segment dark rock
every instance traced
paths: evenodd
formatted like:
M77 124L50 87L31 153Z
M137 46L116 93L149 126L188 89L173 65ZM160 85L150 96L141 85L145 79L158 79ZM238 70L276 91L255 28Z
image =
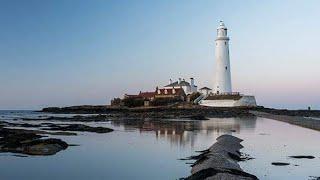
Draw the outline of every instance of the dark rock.
M151 118L177 118L182 119L187 117L191 119L198 120L206 120L207 118L222 117L226 118L229 117L252 117L256 116L249 112L250 108L237 108L239 107L229 108L207 107L194 105L189 107L167 107L169 106L162 107L134 108L108 107L110 106L76 106L60 108L44 108L41 112L64 113L75 113L79 114L83 113L88 114L102 114L97 117L93 116L90 117L86 116L68 118L70 120L87 121L97 121L118 118L134 118L138 119ZM58 118L57 116L56 120L64 118ZM67 118L64 119L68 120Z
M1 123L0 125L3 127L9 127L7 126L18 127L28 127L26 128L30 127L32 128L37 127L41 127L41 125L37 124L21 123L14 123L5 121L1 121L0 123Z
M52 121L64 121L71 122L69 121L88 122L100 122L107 121L107 119L105 119L109 116L103 115L96 115L88 116L74 115L76 116L68 117L50 116L49 117L41 118L22 118L22 120L27 121L35 121L39 120Z
M277 166L285 166L290 165L290 163L278 162L273 162L270 164Z
M210 120L203 115L191 115L193 116L189 116L185 117L185 118L193 120Z
M297 156L289 156L290 158L301 159L313 159L316 157L312 156L299 155Z
M12 129L0 128L0 152L8 152L25 154L32 155L52 155L58 152L67 148L69 145L65 142L59 139L54 139L50 138L46 139L39 139L43 137L43 136L35 134L35 131L19 129Z
M59 139L50 138L48 139L39 139L28 142L23 144L22 151L22 153L32 155L52 155L62 150L65 150L68 146L69 145L65 142Z
M78 144L69 144L69 146L81 146Z
M239 143L243 140L233 136L229 135L223 135L217 138L217 142L213 144L210 148L203 151L199 155L186 158L188 160L192 159L197 160L191 165L192 169L191 171L192 175L186 178L191 180L196 179L208 179L212 180L229 179L237 179L248 180L257 179L257 177L253 175L247 173L242 170L238 162L242 160L241 154L239 150L244 147Z
M319 177L315 176L309 176L310 180L320 180L320 175Z
M197 172L186 178L184 179L187 180L203 180L207 178L208 178L211 180L235 179L240 180L258 180L258 178L257 177L253 175L240 170L231 169L227 170L216 169L212 168L208 168Z
M29 157L27 155L23 155L15 154L11 156L20 157Z
M93 127L81 124L71 124L69 125L61 126L57 125L53 125L49 128L44 128L44 130L48 130L63 131L82 131L89 132L104 133L108 133L113 131L114 130L109 128L103 127Z
M251 157L249 154L243 153L239 153L241 154L240 161L246 161L251 160L256 158Z

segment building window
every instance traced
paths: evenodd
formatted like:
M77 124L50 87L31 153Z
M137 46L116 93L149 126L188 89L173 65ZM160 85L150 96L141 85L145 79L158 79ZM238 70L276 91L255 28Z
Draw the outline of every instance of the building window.
M226 41L225 44L226 45L227 45Z
M227 70L227 66L225 66L226 71Z

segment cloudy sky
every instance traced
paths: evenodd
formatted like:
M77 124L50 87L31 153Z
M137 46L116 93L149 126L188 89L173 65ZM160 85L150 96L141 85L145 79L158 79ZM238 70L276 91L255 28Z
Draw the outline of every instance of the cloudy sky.
M214 65L214 42L216 30L220 19L224 21L229 30L232 79L234 91L255 95L258 103L263 106L282 108L320 108L320 10L320 1L277 1L211 1L198 1L172 0L154 1L130 0L126 1L86 0L69 1L61 0L19 0L1 0L0 5L0 109L37 109L47 106L61 106L87 104L107 104L113 96L121 96L125 93L136 93L140 91L152 91L157 86L166 85L171 77L173 79L194 77L198 86L213 87Z

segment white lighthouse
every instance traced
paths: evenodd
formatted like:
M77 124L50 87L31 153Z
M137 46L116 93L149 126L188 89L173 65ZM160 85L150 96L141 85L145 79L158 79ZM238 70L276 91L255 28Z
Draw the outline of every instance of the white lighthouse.
M229 52L229 38L227 34L227 29L221 20L217 30L217 37L215 41L215 72L213 92L211 93L202 94L200 97L195 100L201 105L205 106L218 107L240 107L238 106L247 107L253 107L257 106L256 101L254 96L241 94L238 92L232 92L231 75L230 61Z
M227 29L223 21L220 21L220 24L217 29L217 37L215 41L215 61L216 59L215 66L214 89L213 93L219 94L224 93L222 94L227 94L232 92L231 77L230 66L229 45L229 38L227 34Z

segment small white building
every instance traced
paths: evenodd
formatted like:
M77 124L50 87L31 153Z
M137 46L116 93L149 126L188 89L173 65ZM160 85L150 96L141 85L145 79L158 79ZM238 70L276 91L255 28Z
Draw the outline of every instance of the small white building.
M170 78L169 84L164 87L164 89L173 89L173 88L175 89L182 88L186 94L186 95L191 94L197 92L197 87L194 83L194 78L190 78L190 83L186 81L184 80L186 79L183 79L179 78L178 81L174 82L173 83L171 79Z
M199 92L204 95L209 95L212 91L213 90L207 87L202 87L204 88L199 89Z

